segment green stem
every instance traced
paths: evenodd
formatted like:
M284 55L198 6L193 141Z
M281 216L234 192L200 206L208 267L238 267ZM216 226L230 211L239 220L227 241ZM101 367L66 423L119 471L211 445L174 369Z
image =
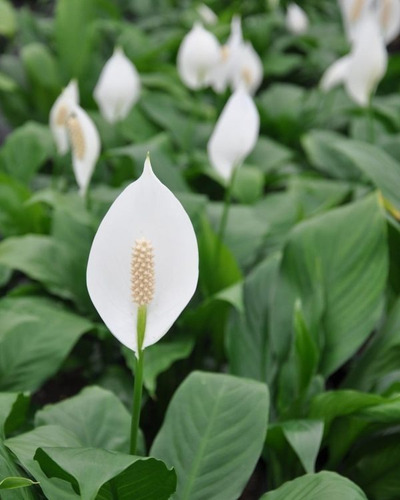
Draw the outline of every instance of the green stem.
M229 210L231 205L233 188L239 167L240 166L236 166L233 171L228 185L226 191L224 201L223 209L217 233L218 237L215 260L216 265L218 266L220 258L220 255L224 241L225 234L228 220Z
M144 353L142 348L146 327L147 311L146 306L139 306L137 317L137 358L135 358L135 376L134 381L133 404L131 427L131 435L130 452L132 455L136 455L137 446L137 442L140 419L141 404L143 387L143 377Z
M375 144L375 139L374 118L374 113L372 103L372 96L366 109L367 113L368 129L368 139L371 144Z

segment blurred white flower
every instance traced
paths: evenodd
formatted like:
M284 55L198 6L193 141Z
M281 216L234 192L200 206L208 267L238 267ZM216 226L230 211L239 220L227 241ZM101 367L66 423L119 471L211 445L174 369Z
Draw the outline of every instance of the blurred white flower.
M218 18L214 11L208 6L203 3L197 6L197 11L202 21L206 24L210 25L214 25L218 22Z
M79 103L79 92L78 85L76 80L71 80L54 103L51 109L49 120L50 129L55 140L58 153L62 155L68 152L69 148L68 131L67 133L66 122L67 118L72 108Z
M375 16L371 14L364 17L357 31L350 54L340 59L331 65L326 71L321 80L321 88L326 91L341 83L343 83L351 99L361 106L367 106L373 93L386 71L387 65L387 52L383 38Z
M308 18L304 10L295 3L290 3L287 9L286 18L286 26L289 31L295 35L299 35L303 34L308 30L309 22Z
M69 139L71 145L73 169L74 173L79 189L81 195L85 196L91 178L100 153L101 144L98 132L92 120L89 116L78 104L71 108L71 109L66 121Z
M373 5L374 0L339 0L339 5L342 15L345 30L347 38L349 41L353 40L358 27L360 22L366 14L371 13Z
M132 107L139 99L141 87L139 75L134 65L125 55L122 49L118 47L114 51L113 55L105 64L98 81L94 90L94 97L100 109L102 115L110 124L124 119L129 113Z
M143 348L152 345L165 335L194 294L198 279L198 250L196 238L192 224L185 210L171 191L159 181L153 172L148 158L141 177L126 188L113 203L100 225L93 242L89 257L87 269L87 285L90 297L101 317L113 335L124 345L138 354L138 345L136 336L138 309L144 305L147 314Z
M230 35L227 41L220 49L220 54L218 63L215 67L211 75L211 84L214 91L218 93L224 92L232 80L232 77L236 67L240 49L243 43L241 20L239 16L233 16L231 23L231 30Z
M239 48L237 52L237 59L234 63L234 70L232 76L232 88L235 90L243 85L251 94L255 93L261 84L263 77L263 68L262 61L250 42L244 42Z
M379 21L383 34L386 44L390 43L398 37L400 33L400 0L380 0L377 4L377 13Z
M212 72L220 60L220 46L218 40L213 34L205 29L200 22L196 22L189 33L184 37L178 51L177 64L178 72L183 82L191 89L196 90L210 85Z
M208 154L210 162L223 179L228 181L231 177L235 169L239 167L254 147L257 141L259 133L259 123L260 121L258 111L251 97L243 87L239 87L232 95L227 102L215 126L214 130L208 143Z

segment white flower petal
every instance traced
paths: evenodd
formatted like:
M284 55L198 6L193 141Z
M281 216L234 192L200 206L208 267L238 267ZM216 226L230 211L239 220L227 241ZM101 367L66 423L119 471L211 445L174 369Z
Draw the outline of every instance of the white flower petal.
M339 0L339 4L341 11L345 30L346 34L348 40L351 41L355 39L360 22L364 19L365 16L370 14L372 10L374 0Z
M305 33L308 29L309 23L308 18L304 10L294 3L290 3L287 9L286 18L286 26L289 31L294 34L299 35Z
M209 25L213 25L217 24L218 20L218 18L214 11L208 6L206 4L202 3L197 7L197 11L199 15L204 23Z
M349 71L345 81L345 87L351 98L357 103L362 106L368 105L370 98L386 71L387 65L387 51L375 16L366 16L360 25L351 55L351 62Z
M208 154L211 164L224 179L229 180L235 167L239 167L246 157L253 150L258 138L260 121L258 111L252 99L245 90L241 87L233 93L227 102L217 122L208 144Z
M196 238L191 221L180 203L170 190L159 181L152 171L149 160L146 161L142 176L126 188L114 202L101 223L93 242L89 257L87 272L87 286L92 301L104 322L115 337L127 347L137 352L136 328L137 314L137 306L132 299L130 278L132 250L136 240L142 238L149 240L153 247L155 271L155 286L153 299L147 307L147 322L143 348L152 345L165 335L189 301L196 289L198 277L198 251Z
M351 57L349 55L339 59L332 64L325 72L322 78L320 83L322 90L327 91L344 82L349 72L350 68L351 61Z
M240 46L237 56L237 60L232 77L232 88L235 90L243 85L247 89L249 93L254 94L261 84L263 77L263 68L262 61L250 42L246 42Z
M79 103L79 92L78 85L76 80L71 80L54 103L50 112L49 123L52 134L55 141L58 153L62 155L68 152L69 146L68 135L65 122L73 106Z
M139 75L134 65L125 55L121 48L117 48L114 52L113 56L107 61L101 73L94 91L94 97L104 118L110 123L114 123L125 118L139 98L141 85Z
M210 32L204 29L201 23L195 23L191 31L184 37L178 51L177 64L178 72L183 82L190 88L195 90L205 87L210 84L212 72L220 60L220 46L216 37Z
M97 161L99 156L101 147L99 135L97 129L89 115L79 106L75 105L71 110L71 114L67 121L68 125L68 133L72 148L72 154L73 170L81 195L85 195Z
M380 25L384 35L385 43L388 44L390 43L398 37L400 33L400 0L381 0L377 5L377 13L379 20Z

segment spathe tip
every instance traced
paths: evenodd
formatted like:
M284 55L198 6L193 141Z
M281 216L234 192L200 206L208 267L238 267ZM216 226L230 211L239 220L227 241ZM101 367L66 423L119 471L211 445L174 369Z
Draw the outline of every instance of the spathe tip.
M144 164L144 168L143 173L153 173L153 172L150 159L150 152L148 151L146 155L146 158Z

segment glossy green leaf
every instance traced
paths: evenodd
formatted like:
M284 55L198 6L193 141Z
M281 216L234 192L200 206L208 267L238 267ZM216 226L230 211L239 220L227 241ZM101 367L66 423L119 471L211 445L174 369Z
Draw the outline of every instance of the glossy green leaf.
M0 0L0 35L4 36L9 37L13 36L16 30L16 17L14 9L11 3L7 0Z
M55 58L47 47L40 43L31 43L31 44L24 46L21 55L22 61L29 77L32 82L41 86L47 89L52 89L57 91L61 84L59 77L57 65Z
M160 461L153 458L144 458L92 448L47 448L38 448L35 458L48 476L62 479L71 483L75 491L79 492L81 500L110 499L127 500L131 499L140 500L154 499L163 500L168 500L176 488L176 476L174 471L169 469Z
M264 495L259 500L339 500L367 500L366 496L363 492L357 485L346 478L332 472L323 471L317 474L308 474L295 479L293 481L287 482L279 488Z
M179 500L191 500L208 499L229 500L239 497L259 458L265 437L269 402L267 387L261 383L228 375L197 372L192 372L176 392L167 411L165 421L153 444L151 455L159 458L175 468L179 480L175 498Z
M0 481L0 490L7 490L18 489L28 487L37 484L39 484L27 478L19 477L8 477Z
M2 392L0 394L0 436L2 439L6 435L15 430L22 424L25 419L30 400L28 395L22 393Z
M63 361L82 334L92 328L92 324L86 319L68 311L58 304L51 301L36 297L16 297L3 299L0 303L0 313L2 320L0 327L0 389L9 391L28 390L34 391L38 389L44 382L58 370Z

